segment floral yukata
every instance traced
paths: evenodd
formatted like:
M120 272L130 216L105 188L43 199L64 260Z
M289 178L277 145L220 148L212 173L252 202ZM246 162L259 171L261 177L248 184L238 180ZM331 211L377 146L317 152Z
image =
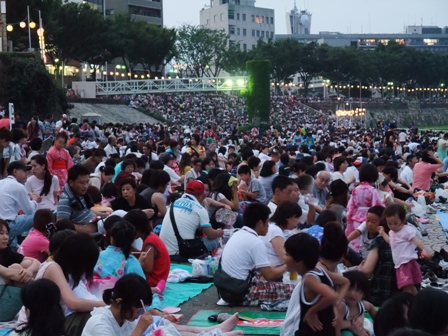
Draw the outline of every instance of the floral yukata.
M347 223L346 232L345 232L347 236L354 231L365 221L367 217L367 213L370 207L378 205L385 206L381 198L380 194L376 188L366 182L361 182L352 192L349 202L347 206ZM351 247L357 251L359 251L360 241L360 237L359 237L350 243Z
M58 178L61 191L62 190L67 181L67 175L68 171L74 164L72 158L67 150L63 148L59 149L54 146L49 149L46 156L48 163L48 168L51 174L56 175Z

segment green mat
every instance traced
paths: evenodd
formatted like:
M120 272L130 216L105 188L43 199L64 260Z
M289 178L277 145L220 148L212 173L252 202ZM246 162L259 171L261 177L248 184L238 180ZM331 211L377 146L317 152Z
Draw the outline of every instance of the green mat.
M161 302L163 307L177 307L181 305L181 304L198 295L203 291L213 285L212 281L211 283L202 284L196 283L167 283L163 296L164 300ZM192 271L192 266L188 265L176 264L171 264L170 270L177 269L182 269L188 271L191 275Z
M260 319L255 323L259 326L255 326L249 322L240 321L235 330L242 330L245 334L256 335L280 335L280 328L279 323L283 322L287 312L250 311L252 312L239 312L239 316L243 318L246 317L254 319ZM210 315L222 313L222 311L216 310L199 310L186 325L198 327L209 327L216 326L218 323L209 322L208 318ZM354 334L349 331L343 331L340 336L351 336ZM266 326L267 320L279 320L270 323L276 326ZM366 313L366 318L372 321L370 315ZM234 312L225 312L230 314L234 314Z
M242 330L245 334L258 335L280 335L280 323L282 323L287 313L283 312L252 311L249 312L239 312L239 316L251 318L257 320L253 322L240 321L235 330ZM208 321L208 316L223 312L218 310L199 310L186 325L200 327L210 327L218 325ZM230 314L234 314L234 312L225 312Z

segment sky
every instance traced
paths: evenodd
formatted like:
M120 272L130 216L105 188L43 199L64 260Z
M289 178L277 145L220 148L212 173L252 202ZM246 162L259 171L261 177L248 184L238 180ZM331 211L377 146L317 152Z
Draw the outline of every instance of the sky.
M417 24L442 26L448 26L448 0L376 0L372 1L362 0L297 0L297 8L306 9L312 13L311 33L316 34L322 31L326 31L346 33L404 33L404 26ZM169 28L178 27L185 23L195 25L199 25L199 13L205 4L209 5L211 0L163 0L164 12L164 25ZM286 34L286 23L285 14L293 8L295 0L256 0L255 6L260 7L275 9L276 28L276 34Z

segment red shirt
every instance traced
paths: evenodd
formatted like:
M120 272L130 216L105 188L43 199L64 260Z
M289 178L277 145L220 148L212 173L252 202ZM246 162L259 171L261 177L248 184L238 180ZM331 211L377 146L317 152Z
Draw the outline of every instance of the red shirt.
M153 269L151 274L145 272L146 277L148 284L152 287L156 287L158 283L162 280L166 281L168 277L170 269L170 259L168 251L163 241L156 234L152 233L144 240L143 246L144 250L148 244L152 245L155 250L155 254L156 256L158 251L158 256L154 258Z

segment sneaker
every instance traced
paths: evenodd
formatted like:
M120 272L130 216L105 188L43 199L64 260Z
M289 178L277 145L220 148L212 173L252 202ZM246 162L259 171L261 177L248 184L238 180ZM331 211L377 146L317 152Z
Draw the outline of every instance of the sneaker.
M439 209L437 209L431 205L427 205L426 212L432 214L436 214L438 210Z
M442 260L439 262L439 266L444 270L448 270L448 262L444 261L446 260Z
M219 302L218 300L217 305L222 306L229 306L229 303L223 300L224 299L219 299Z

